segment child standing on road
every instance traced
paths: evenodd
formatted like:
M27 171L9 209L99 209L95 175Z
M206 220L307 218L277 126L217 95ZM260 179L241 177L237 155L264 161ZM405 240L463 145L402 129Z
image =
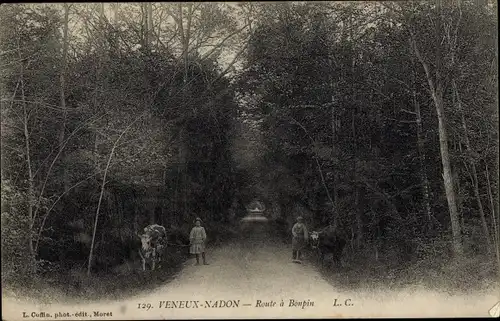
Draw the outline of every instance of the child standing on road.
M209 265L206 261L205 254L205 247L206 233L204 227L201 226L201 219L196 217L195 223L195 227L193 227L190 233L190 253L196 255L196 265L200 265L199 258L200 253L201 253L204 265Z
M293 226L292 231L293 238L292 241L292 252L293 262L301 263L301 252L305 246L308 238L308 232L306 227L301 216L297 217L297 223Z

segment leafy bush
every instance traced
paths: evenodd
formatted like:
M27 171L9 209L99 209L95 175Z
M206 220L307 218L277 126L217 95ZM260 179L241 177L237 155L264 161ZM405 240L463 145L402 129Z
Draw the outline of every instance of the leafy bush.
M30 233L29 220L26 203L27 195L24 193L16 190L10 186L10 182L4 180L1 184L1 189L2 211L1 217L2 223L1 229L2 237L2 249L1 253L2 261L2 279L6 280L11 279L22 279L31 275L34 271L34 258L30 254L29 247Z

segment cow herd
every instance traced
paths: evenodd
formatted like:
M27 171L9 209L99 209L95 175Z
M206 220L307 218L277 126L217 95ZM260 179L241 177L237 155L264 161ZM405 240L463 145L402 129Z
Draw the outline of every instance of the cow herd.
M151 270L155 270L161 263L162 257L168 244L167 239L167 233L165 228L161 225L153 224L144 228L144 233L136 233L141 242L141 246L139 252L142 262L142 268L145 272L147 265ZM333 262L337 267L341 267L341 262L342 254L346 245L346 240L334 229L328 227L318 231L312 231L309 236L309 244L310 248L317 256L322 267L325 261L325 257L330 254Z

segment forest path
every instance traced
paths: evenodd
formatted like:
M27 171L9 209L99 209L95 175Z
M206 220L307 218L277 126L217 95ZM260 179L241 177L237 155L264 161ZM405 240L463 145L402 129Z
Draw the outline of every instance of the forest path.
M304 309L300 307L290 306L290 299L300 302L316 302L321 299L329 298L330 306L335 293L333 287L321 277L320 273L307 261L302 264L292 263L292 257L291 248L273 235L269 225L261 221L242 223L240 231L241 237L230 243L220 247L212 249L208 248L206 253L208 265L195 265L195 258L188 260L184 268L175 279L164 286L154 291L151 295L163 300L198 300L205 306L200 311L200 317L207 313L205 301L230 300L240 300L240 309L220 308L215 310L224 316L228 316L232 313L245 313L245 316L257 316L263 312L270 312L272 316L279 316L280 312L293 311L305 316L308 310L318 313L316 309L308 307ZM275 307L266 307L256 308L257 300L264 302L276 301ZM172 309L163 309L166 317L172 317L176 312ZM283 307L279 308L282 298L284 303ZM209 309L212 314L215 309Z
M312 263L315 257L309 257L301 264L293 263L291 259L291 246L283 243L274 233L270 224L264 221L251 221L242 222L239 239L223 246L206 250L208 265L194 265L195 259L188 260L183 269L174 280L144 296L138 296L136 302L151 302L154 306L154 315L165 319L176 318L263 318L366 317L429 316L458 316L487 315L489 309L497 301L493 294L449 295L417 288L398 291L386 289L354 289L350 291L341 291L324 279L318 270ZM186 301L192 308L173 308L173 302L160 302L160 301ZM231 305L231 301L239 301L239 307L223 307ZM193 308L193 301L197 301L198 308Z
M93 312L112 313L104 319L178 319L262 318L403 317L417 317L488 316L488 311L499 299L498 293L490 292L465 294L448 294L424 289L419 287L398 290L388 289L365 289L339 290L322 278L318 270L313 266L310 258L301 265L291 262L291 248L276 237L266 221L249 221L241 225L240 238L223 246L206 249L208 265L194 266L195 259L189 259L174 280L149 291L122 301L104 300L94 303L83 303L35 304L2 298L8 308L2 312L5 320L22 320L22 312L42 311L52 313L51 317L38 316L36 320L53 320L55 312L83 313L79 315L72 314L72 319L102 319ZM290 299L306 305L290 304ZM258 305L259 299L261 303L271 303L271 306Z

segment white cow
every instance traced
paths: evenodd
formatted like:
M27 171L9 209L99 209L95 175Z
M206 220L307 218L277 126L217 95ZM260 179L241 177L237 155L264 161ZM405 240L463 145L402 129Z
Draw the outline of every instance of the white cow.
M141 247L139 251L142 261L142 265L144 272L146 269L146 262L149 262L152 270L155 270L156 264L161 262L161 257L166 246L167 237L165 227L155 224L146 227L143 234L137 234L141 241Z

